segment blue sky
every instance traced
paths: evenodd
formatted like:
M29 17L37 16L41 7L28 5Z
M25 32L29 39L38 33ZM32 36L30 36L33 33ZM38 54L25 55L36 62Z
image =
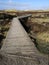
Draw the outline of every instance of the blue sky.
M32 10L45 9L49 9L49 0L0 0L0 10L3 9L12 9L25 10Z

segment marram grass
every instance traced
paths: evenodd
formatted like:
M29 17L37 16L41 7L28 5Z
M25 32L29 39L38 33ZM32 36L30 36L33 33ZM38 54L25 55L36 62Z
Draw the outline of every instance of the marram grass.
M38 49L42 52L48 54L49 54L49 32L45 32L38 34L36 40Z

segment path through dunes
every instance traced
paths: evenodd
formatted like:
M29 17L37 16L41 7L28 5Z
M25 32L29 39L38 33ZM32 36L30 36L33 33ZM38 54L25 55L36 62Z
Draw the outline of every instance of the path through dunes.
M33 44L30 38L29 38L26 32L22 26L17 18L13 19L13 20L11 24L11 27L8 33L3 45L1 50L2 50L7 53L20 53L18 52L22 53L27 54L30 53L28 54L35 53L32 51L36 51L36 48L34 48L34 42Z
M6 39L4 40L4 43L3 46L2 45L1 52L3 52L3 57L5 57L7 59L7 63L6 63L6 60L4 60L4 58L3 58L3 60L0 60L3 61L4 60L5 63L6 63L6 65L8 65L7 63L9 62L9 65L13 64L12 65L48 65L47 63L49 62L47 61L48 59L47 59L47 55L44 55L44 54L42 55L42 54L40 54L36 48L33 42L31 40L25 30L24 29L19 20L18 20L18 18L14 18L13 21L11 22L11 26L7 34ZM11 59L13 60L11 61ZM2 63L3 65L5 65ZM10 63L12 63L10 64ZM2 54L2 53L1 53ZM10 60L10 61L9 60ZM12 61L13 61L13 62ZM1 62L0 62L1 63ZM1 64L0 64L1 65Z

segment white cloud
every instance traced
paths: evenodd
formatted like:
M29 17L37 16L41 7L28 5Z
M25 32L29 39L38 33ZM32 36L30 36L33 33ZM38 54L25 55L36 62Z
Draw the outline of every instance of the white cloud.
M31 8L30 4L26 2L27 3L23 2L23 3L18 2L14 2L14 0L9 0L5 2L1 2L0 0L0 5L4 8L10 8L21 9L25 9L23 10Z
M8 0L8 3L12 3L13 1L12 0Z

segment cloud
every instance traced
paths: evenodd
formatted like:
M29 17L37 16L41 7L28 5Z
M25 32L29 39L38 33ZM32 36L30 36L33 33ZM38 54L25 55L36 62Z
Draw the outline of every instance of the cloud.
M13 9L11 8L15 9L13 8L18 9L19 9L23 10L31 8L30 4L26 2L27 3L23 2L24 3L20 2L22 3L18 2L14 2L13 0L9 0L5 2L1 2L0 0L0 3L1 7L9 9Z
M7 2L3 3L5 2L0 2L0 5L6 5L17 6L21 6L19 7L23 6L21 7L25 6L29 6L29 4L25 3L16 3L18 2L14 3L11 1L9 1Z
M13 1L12 0L8 0L8 3L13 3Z

